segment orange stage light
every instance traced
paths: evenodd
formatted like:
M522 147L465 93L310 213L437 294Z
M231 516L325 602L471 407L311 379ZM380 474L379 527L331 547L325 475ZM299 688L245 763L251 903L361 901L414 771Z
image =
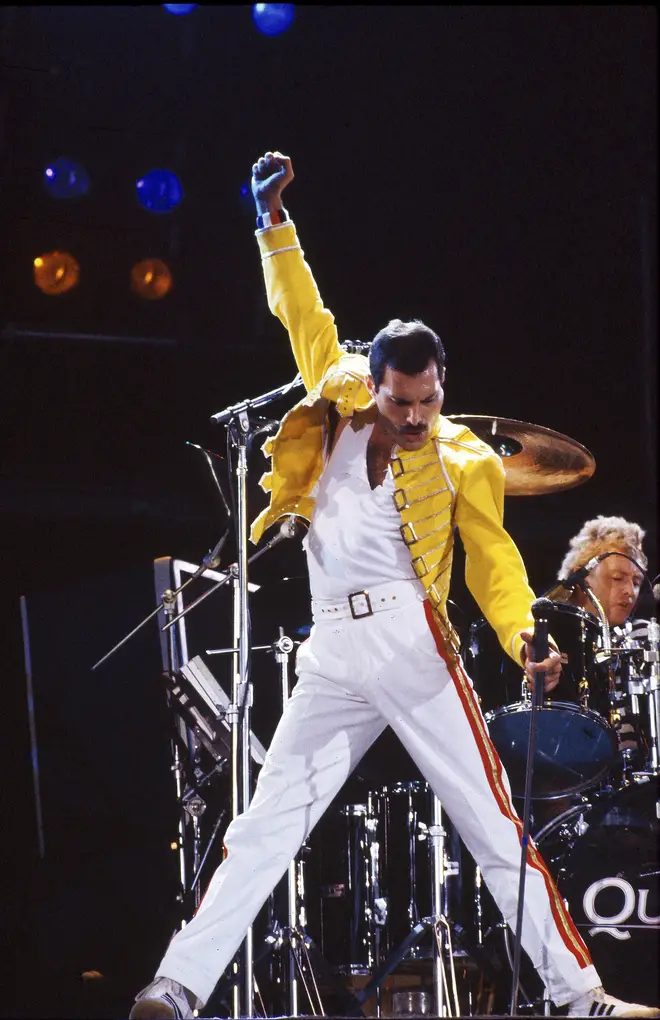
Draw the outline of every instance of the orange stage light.
M78 284L80 275L80 265L70 253L54 251L42 255L35 258L33 264L35 284L44 294L55 295L67 292Z
M131 271L131 287L133 291L143 298L150 300L156 300L165 296L171 289L173 281L171 271L161 259L149 258L140 261L134 265Z

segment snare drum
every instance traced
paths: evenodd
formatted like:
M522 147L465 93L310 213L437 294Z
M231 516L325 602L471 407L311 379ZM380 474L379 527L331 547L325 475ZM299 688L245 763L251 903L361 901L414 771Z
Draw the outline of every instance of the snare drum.
M584 790L599 783L612 767L617 755L616 735L610 723L610 693L607 672L597 667L595 655L601 628L595 618L578 607L554 601L547 613L550 633L559 647L563 662L560 682L537 711L532 796L537 799L552 799ZM466 664L482 707L490 735L509 777L514 797L524 795L531 704L528 696L524 671L503 651L493 630L485 619L472 624Z

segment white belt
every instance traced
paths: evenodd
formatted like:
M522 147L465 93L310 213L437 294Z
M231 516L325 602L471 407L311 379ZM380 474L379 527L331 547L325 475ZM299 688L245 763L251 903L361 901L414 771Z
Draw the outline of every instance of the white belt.
M422 584L415 579L388 582L348 594L346 597L338 599L312 599L313 617L315 621L329 619L340 619L350 617L357 619L365 618L381 611L394 609L418 601L424 601L426 595Z

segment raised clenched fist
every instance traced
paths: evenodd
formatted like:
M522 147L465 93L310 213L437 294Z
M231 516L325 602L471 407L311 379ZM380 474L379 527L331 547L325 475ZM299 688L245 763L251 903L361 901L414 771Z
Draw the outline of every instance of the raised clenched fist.
M280 198L282 190L290 183L294 176L290 158L277 151L275 152L268 151L253 164L251 186L253 195L259 211L264 212L271 208L279 208L281 204Z

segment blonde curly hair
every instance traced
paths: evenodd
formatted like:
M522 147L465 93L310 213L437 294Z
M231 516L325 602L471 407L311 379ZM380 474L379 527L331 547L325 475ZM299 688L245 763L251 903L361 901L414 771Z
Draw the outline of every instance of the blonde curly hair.
M638 525L616 516L606 517L601 515L592 520L585 522L579 532L570 540L569 547L557 575L558 580L564 580L575 570L587 563L591 558L605 552L615 550L625 553L633 558L646 571L648 561L642 547L642 541L646 532Z

